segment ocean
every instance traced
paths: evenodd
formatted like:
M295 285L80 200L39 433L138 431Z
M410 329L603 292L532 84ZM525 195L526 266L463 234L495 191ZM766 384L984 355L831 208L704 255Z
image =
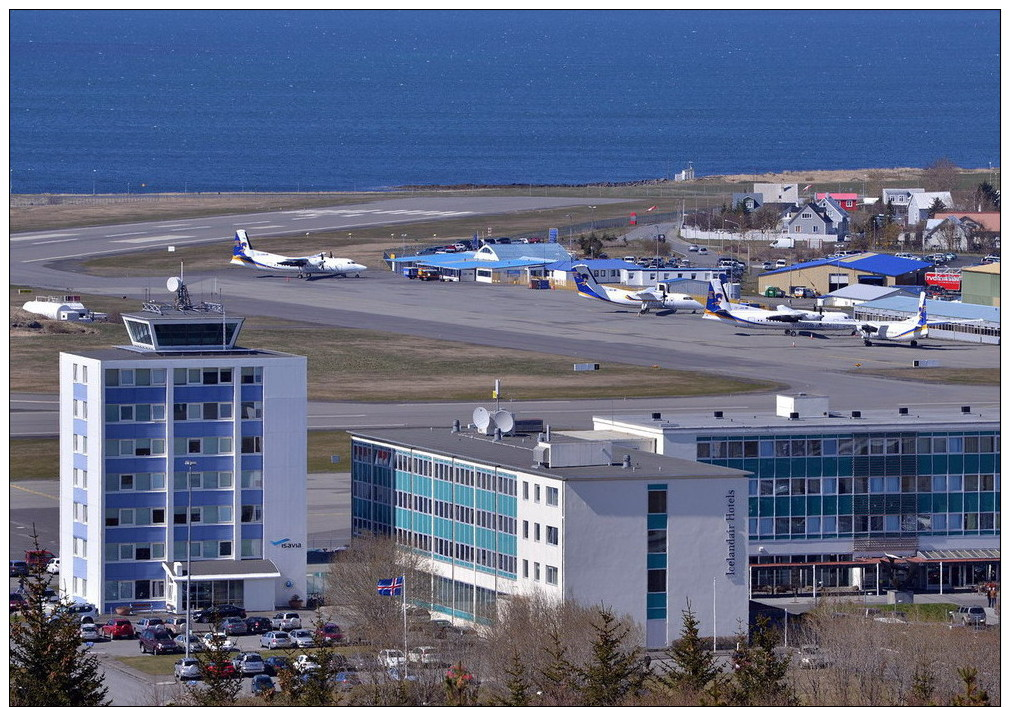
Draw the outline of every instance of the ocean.
M944 157L963 167L999 166L1000 14L991 11L12 11L10 17L10 188L12 193L72 193L368 190L431 184L572 184L669 178L692 163L697 175L927 165Z

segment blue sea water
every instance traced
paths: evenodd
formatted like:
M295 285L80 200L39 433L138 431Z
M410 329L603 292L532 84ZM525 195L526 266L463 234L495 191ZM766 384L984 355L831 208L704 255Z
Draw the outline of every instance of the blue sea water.
M966 168L999 165L999 11L33 11L10 12L10 180L13 193L315 190L372 189L411 184L507 183L578 183L670 177L692 161L698 175L788 170L925 166L943 156Z

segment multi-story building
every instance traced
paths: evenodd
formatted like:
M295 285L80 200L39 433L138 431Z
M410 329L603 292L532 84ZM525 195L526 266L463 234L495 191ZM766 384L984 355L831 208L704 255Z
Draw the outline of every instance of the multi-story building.
M408 591L408 599L445 615L478 621L494 615L496 603L506 596L539 594L589 605L606 605L619 615L628 614L644 628L649 647L664 647L681 634L683 612L690 602L703 634L733 636L747 617L745 493L748 473L720 465L665 457L635 448L646 446L642 438L613 439L614 435L520 434L502 437L471 430L397 428L352 432L352 528L355 534L389 534L418 557L430 578L429 586Z
M104 350L60 353L60 505L61 589L108 612L121 605L143 604L155 609L184 609L185 586L190 583L194 607L230 602L261 611L289 601L292 594L305 595L306 369L305 357L235 346L243 321L206 306L191 307L183 298L176 307L148 303L142 312L123 315L131 344Z
M827 397L801 394L777 396L776 411L712 411L712 415L596 416L595 429L649 440L656 454L749 471L748 526L752 591L756 593L848 586L871 591L900 585L931 592L970 587L998 576L1000 537L1000 432L998 408L963 407L945 410L932 406L871 410L831 411Z

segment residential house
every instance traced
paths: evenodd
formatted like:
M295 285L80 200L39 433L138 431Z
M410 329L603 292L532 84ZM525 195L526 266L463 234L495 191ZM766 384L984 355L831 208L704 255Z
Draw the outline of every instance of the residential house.
M907 208L906 221L909 226L913 226L925 219L929 218L929 212L938 199L943 204L944 208L950 208L954 205L950 192L918 192L911 195Z
M1000 216L999 212L944 212L927 221L922 240L924 249L957 251L980 250L987 251L999 248Z
M762 203L773 203L771 202L799 204L803 201L797 184L767 183L754 183L752 192L762 195Z
M857 211L859 204L859 195L855 193L844 193L840 192L830 193L815 193L815 201L820 201L828 198L832 199L838 203L840 207L849 212Z

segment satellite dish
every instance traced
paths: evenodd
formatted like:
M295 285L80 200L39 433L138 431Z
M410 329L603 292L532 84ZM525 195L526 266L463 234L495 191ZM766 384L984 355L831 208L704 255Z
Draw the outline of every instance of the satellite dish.
M489 412L483 407L478 407L474 410L472 418L474 424L481 433L486 433L491 423L491 417Z
M498 410L494 415L494 423L503 434L507 434L514 429L515 423L512 413L506 410Z
M169 292L176 292L182 284L182 280L177 277L171 277L167 279L166 286Z

